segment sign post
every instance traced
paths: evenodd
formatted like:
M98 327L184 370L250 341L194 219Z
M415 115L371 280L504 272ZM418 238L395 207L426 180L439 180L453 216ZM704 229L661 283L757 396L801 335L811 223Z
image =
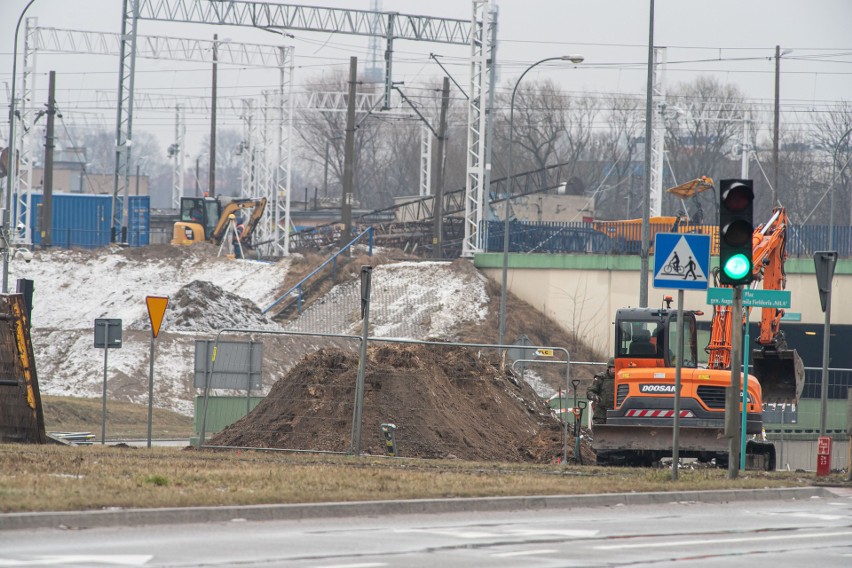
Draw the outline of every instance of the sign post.
M710 236L701 234L657 233L655 237L654 278L654 288L673 288L678 290L675 385L673 416L672 463L672 481L678 480L679 460L680 396L683 359L684 328L683 319L684 289L706 290L708 286L710 247Z
M102 428L101 435L102 445L105 445L107 408L107 372L108 350L111 348L121 348L122 344L122 319L95 319L94 324L94 348L104 348L104 366L102 400Z
M147 296L146 300L151 326L152 334L150 343L149 362L149 389L147 436L147 447L151 449L152 443L152 425L153 403L153 374L155 349L154 351L155 340L158 335L169 299L169 297Z
M356 381L355 406L353 413L352 435L350 452L357 456L361 454L361 444L362 410L364 391L367 350L367 342L369 326L369 313L371 294L371 282L372 266L363 265L360 272L361 284L361 311L362 321L361 340L359 354L359 361Z

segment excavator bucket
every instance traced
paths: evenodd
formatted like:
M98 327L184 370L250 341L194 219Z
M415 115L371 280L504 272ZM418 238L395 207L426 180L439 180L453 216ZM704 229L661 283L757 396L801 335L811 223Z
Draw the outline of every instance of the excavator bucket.
M804 365L796 350L784 349L773 350L769 349L754 349L752 357L754 372L761 386L763 402L791 402L797 400L801 394L804 384Z

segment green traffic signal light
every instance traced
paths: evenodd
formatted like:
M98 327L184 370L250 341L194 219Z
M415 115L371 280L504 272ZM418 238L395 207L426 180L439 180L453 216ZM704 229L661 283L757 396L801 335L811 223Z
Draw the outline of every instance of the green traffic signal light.
M748 284L753 281L753 240L754 236L753 207L754 193L752 180L744 179L722 179L720 185L719 232L720 275L718 280L721 284L735 286Z
M743 254L736 254L727 259L723 267L723 271L727 277L733 280L741 280L751 271L751 264L748 258Z

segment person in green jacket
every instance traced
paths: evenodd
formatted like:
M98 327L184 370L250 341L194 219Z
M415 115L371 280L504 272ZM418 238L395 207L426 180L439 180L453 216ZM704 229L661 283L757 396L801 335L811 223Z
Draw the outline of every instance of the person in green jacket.
M614 358L609 358L606 370L595 375L592 383L587 390L587 399L594 403L593 424L606 424L606 411L613 408L615 391L614 387L615 367Z

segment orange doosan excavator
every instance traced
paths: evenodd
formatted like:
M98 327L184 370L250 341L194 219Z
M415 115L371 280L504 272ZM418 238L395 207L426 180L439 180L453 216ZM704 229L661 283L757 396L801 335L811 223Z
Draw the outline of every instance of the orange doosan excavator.
M682 323L668 298L660 308L625 308L617 310L615 324L615 397L605 423L593 427L593 444L599 464L649 465L672 454L676 360L674 356L678 326L683 325L684 343L680 398L679 455L707 462L714 459L720 467L728 463L728 440L724 434L726 392L731 380L732 325L743 325L747 313L733 314L730 306L715 306L709 339L699 331L696 317L704 312L684 310ZM788 348L780 327L783 309L762 308L759 336L750 358L754 365L754 375L747 375L746 433L750 435L761 435L763 402L794 402L800 396L804 382L804 366L797 352ZM753 286L761 282L765 290L782 290L786 284L784 268L788 220L784 208L776 208L768 222L756 228L753 234ZM772 443L750 440L745 448L749 463L766 470L775 469L775 452ZM704 349L699 349L699 337L703 337Z

